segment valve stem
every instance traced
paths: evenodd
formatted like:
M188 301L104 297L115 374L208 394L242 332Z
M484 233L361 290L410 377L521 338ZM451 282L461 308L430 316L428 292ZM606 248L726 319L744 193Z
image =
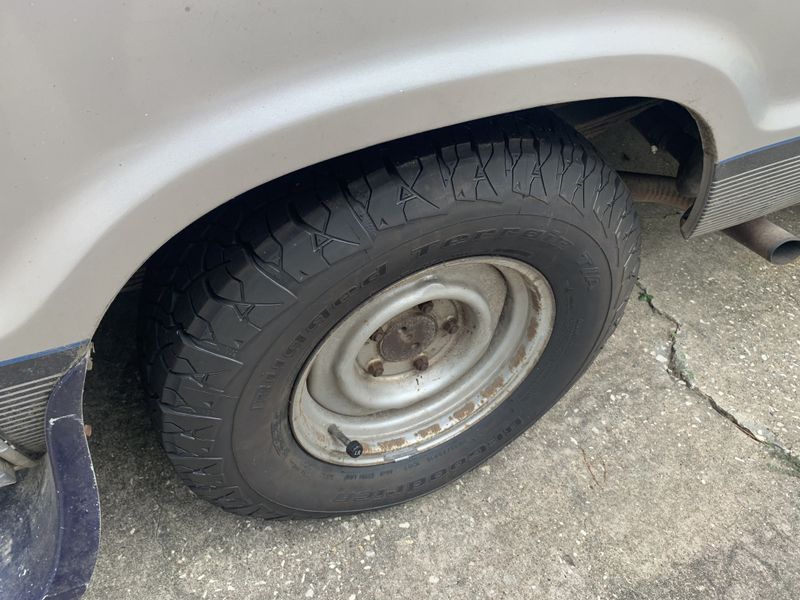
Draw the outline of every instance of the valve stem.
M328 431L331 436L345 446L346 453L353 458L357 458L363 454L363 446L356 440L350 440L335 424L331 424L328 428Z

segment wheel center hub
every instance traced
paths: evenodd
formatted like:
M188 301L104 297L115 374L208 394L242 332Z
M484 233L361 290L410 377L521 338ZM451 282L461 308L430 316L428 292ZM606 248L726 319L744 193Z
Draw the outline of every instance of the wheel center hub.
M431 316L417 312L410 311L401 315L389 323L384 329L384 334L378 345L378 350L383 359L390 362L406 361L416 356L427 348L436 336L437 330L436 320Z

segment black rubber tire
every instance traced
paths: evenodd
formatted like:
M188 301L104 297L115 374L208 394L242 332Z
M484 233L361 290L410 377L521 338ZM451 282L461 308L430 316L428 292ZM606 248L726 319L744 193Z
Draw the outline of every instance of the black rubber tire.
M543 111L530 112L458 126L363 151L253 190L199 221L162 249L148 265L141 315L140 339L145 380L154 400L164 446L181 479L198 495L235 513L272 518L333 515L383 507L428 493L480 464L535 422L581 375L618 323L635 281L639 263L639 224L628 192L617 174L601 161L587 142ZM420 269L450 259L486 254L503 255L530 263L547 277L555 293L557 316L551 340L536 367L510 398L464 434L400 463L358 468L330 465L311 457L295 441L289 424L289 402L295 379L310 352L339 320L380 289Z

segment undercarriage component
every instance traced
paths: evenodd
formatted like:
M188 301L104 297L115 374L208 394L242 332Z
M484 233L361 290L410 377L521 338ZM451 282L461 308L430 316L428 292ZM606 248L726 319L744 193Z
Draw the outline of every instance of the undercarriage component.
M700 192L704 163L703 144L697 136L697 127L690 114L680 107L671 103L662 103L637 114L631 120L631 124L644 136L654 149L666 151L677 160L679 166L676 176L676 185L680 194L689 197L696 197Z
M772 263L778 265L785 265L800 257L800 240L796 236L763 217L723 230L727 235Z
M0 459L0 487L4 487L12 484L16 482L16 478L15 471L12 465L4 460Z
M16 471L20 469L33 467L36 463L27 456L0 438L0 488L12 484L16 482Z
M681 194L677 186L677 182L675 178L653 175L633 173L619 173L621 177L630 191L635 202L658 204L669 206L686 211L692 206L693 198Z
M654 99L635 99L620 98L564 104L551 107L556 113L573 125L578 133L591 140L611 129L629 121L641 113L650 109L662 103L662 101Z

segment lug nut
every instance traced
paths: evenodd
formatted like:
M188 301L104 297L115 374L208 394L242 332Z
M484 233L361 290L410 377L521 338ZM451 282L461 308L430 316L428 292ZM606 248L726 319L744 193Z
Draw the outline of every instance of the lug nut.
M431 301L427 301L418 305L418 309L422 312L426 314L430 313L433 309L433 302Z
M455 317L448 317L443 324L442 328L445 332L449 334L453 334L457 332L459 328L459 325Z
M382 361L378 359L374 359L367 364L367 370L370 375L374 377L378 377L382 375L384 371L384 369Z
M413 362L413 365L416 370L421 371L425 371L429 366L429 362L427 356L423 355L419 355Z
M379 329L373 333L370 337L371 340L376 342L380 342L383 338L385 334L382 329Z

